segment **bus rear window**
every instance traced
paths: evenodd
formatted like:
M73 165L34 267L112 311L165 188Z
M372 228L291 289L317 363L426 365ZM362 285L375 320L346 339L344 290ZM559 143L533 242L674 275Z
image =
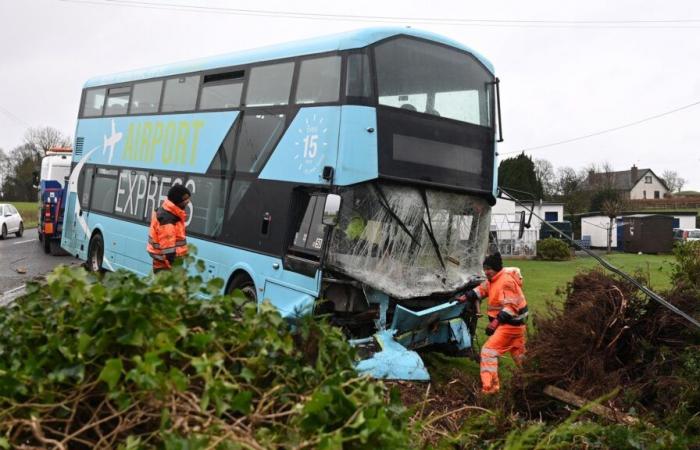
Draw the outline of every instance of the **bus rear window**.
M173 112L194 110L195 108L199 86L200 75L197 76L177 77L166 80L162 109L163 112Z
M95 89L91 89L87 90L85 96L85 100L83 108L83 117L94 117L101 116L102 114L104 104L106 89L104 88L99 88Z

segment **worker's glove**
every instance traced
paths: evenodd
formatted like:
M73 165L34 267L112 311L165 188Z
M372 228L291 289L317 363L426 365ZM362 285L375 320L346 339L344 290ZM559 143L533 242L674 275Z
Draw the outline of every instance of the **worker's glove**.
M472 300L473 301L478 300L478 296L474 290L473 289L468 291L464 294L457 297L456 296L456 300L462 303L466 302L468 300Z
M499 320L498 319L494 319L490 321L490 322L487 326L485 332L487 336L489 336L493 335L500 324Z

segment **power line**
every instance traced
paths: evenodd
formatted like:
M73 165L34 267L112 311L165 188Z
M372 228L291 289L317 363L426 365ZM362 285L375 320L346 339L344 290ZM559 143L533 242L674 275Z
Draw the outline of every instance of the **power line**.
M700 28L700 19L660 19L590 20L511 19L471 19L442 17L428 18L422 18L402 16L381 16L280 11L207 6L183 3L161 2L138 0L58 0L70 3L104 5L191 12L267 17L293 19L370 22L377 23L412 23L488 27L533 28L671 28L677 29Z
M564 144L582 140L608 133L633 126L659 118L683 110L699 105L700 101L697 101L671 110L622 125L593 133L573 138L555 142L548 144L531 147L515 151L505 152L499 152L500 155L504 155L532 151Z
M0 106L0 111L4 112L6 116L7 116L15 121L20 124L28 127L32 127L28 123L6 109Z

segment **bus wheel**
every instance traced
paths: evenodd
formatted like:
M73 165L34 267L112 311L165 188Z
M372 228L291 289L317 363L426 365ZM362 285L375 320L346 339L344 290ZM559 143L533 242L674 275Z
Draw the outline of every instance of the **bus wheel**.
M103 240L101 234L97 233L91 239L89 245L88 252L87 267L89 271L94 272L100 272L102 269L102 265L104 253L104 247ZM49 240L46 238L45 242Z
M254 282L246 273L238 272L233 278L229 284L226 294L231 294L235 289L240 289L247 298L252 302L257 303L257 294Z
M44 236L43 243L43 247L44 251L46 254L50 253L50 240L51 240L48 236Z

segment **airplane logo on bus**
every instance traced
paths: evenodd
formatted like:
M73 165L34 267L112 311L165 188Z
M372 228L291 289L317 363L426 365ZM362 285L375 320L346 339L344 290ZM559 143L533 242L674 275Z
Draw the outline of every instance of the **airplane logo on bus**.
M109 147L109 157L108 162L111 163L113 157L115 145L122 140L123 134L122 132L116 132L116 126L115 121L113 118L111 122L112 132L111 136L104 135L103 156Z

